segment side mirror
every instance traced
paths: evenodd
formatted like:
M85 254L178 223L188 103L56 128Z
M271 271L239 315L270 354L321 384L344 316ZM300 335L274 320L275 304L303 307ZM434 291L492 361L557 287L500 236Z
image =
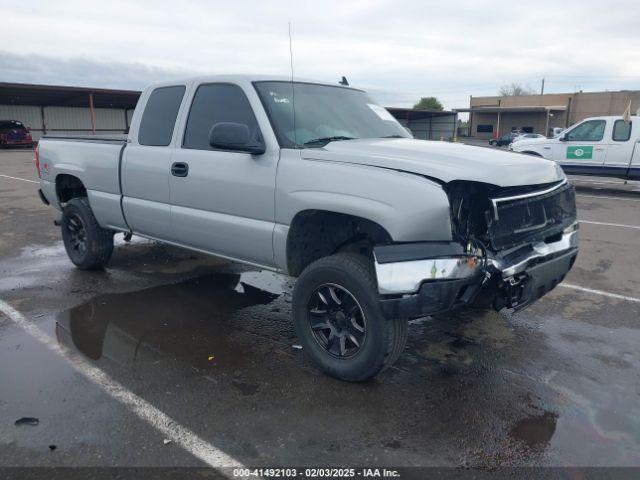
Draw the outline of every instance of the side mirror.
M209 142L211 146L218 149L250 153L254 155L259 155L265 153L265 146L260 142L251 141L249 127L245 124L226 122L220 122L213 125L210 131L209 138Z
M561 135L558 139L560 141L564 142L568 140L567 135L568 134L563 134L565 135Z

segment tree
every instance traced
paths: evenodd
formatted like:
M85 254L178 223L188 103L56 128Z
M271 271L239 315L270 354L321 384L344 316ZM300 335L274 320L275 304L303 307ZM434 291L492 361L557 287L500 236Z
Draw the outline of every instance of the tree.
M498 89L501 96L521 96L532 95L536 92L528 86L524 86L519 83L514 82L508 85L504 85Z
M443 107L439 100L435 97L422 97L419 102L415 104L413 108L421 110L435 110L442 111Z

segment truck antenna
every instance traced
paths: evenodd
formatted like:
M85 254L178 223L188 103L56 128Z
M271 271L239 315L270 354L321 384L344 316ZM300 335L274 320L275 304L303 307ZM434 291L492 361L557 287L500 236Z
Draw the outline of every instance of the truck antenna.
M294 141L296 148L298 145L297 139L296 122L295 97L294 70L293 65L292 40L291 23L289 20L288 25L289 45L290 61L291 81L292 93L293 127Z

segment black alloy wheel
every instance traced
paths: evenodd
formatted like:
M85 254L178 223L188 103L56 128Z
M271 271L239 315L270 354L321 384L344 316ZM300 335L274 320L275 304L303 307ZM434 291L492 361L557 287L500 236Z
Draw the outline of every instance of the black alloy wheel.
M320 347L332 355L339 358L348 358L357 355L364 344L366 336L366 319L362 308L352 293L342 286L331 283L326 283L317 288L311 296L307 308L308 318L314 338Z
M85 227L81 217L74 213L68 216L68 221L66 225L68 233L69 244L80 256L84 256L87 249L87 236Z
M113 231L100 226L93 213L87 197L76 197L69 200L64 207L60 223L63 242L67 253L71 261L79 268L85 270L102 269L108 262L113 252Z

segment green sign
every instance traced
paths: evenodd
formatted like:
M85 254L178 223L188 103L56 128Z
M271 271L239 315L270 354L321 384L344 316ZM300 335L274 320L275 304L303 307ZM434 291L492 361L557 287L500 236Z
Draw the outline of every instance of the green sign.
M593 146L567 146L566 159L592 159L593 155Z

